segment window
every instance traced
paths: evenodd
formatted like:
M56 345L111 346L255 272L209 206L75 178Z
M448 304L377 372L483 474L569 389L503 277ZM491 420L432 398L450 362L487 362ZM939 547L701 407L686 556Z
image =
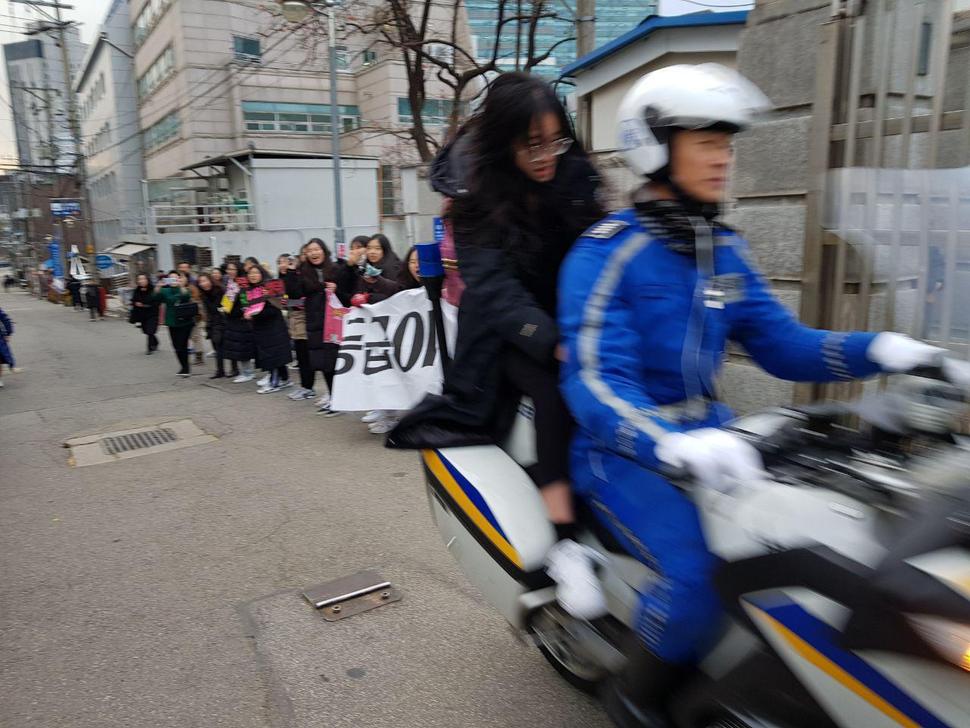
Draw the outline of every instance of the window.
M922 76L928 76L930 67L930 54L932 35L932 23L928 22L923 22L921 28L919 46L917 75Z
M349 52L346 46L339 45L335 47L336 53L336 68L339 70L349 70L350 67Z
M260 132L302 134L331 134L331 111L329 105L260 102L244 101L242 104L243 118L247 131ZM360 126L360 113L357 106L339 106L339 125L342 132L352 131Z
M233 36L234 56L236 60L254 62L259 62L261 58L260 39L237 36Z
M180 132L180 121L177 112L172 112L155 123L144 131L144 146L146 150L150 150L160 146L177 137Z
M398 214L397 198L395 193L394 176L394 167L390 165L382 165L380 168L381 211L383 215L394 215Z
M425 125L443 125L448 123L453 106L453 101L442 99L425 99L422 117ZM405 124L413 124L413 117L409 98L398 97L398 122Z
M133 27L134 41L136 46L141 44L148 35L171 4L173 0L147 0L147 1L137 16Z
M140 99L147 98L171 76L175 69L173 48L169 44L137 81L138 95Z
M371 49L363 50L362 59L362 66L368 66L372 65L377 62L377 52Z
M440 43L429 43L426 48L428 55L446 64L452 64L454 60L454 47Z

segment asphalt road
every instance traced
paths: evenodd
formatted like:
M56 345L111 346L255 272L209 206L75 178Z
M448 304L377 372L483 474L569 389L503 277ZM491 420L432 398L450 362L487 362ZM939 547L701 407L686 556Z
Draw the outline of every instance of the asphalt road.
M561 728L608 726L597 704L563 682L534 649L518 641L456 568L431 522L415 455L385 450L355 417L319 418L310 403L289 402L282 394L257 395L253 384L210 386L211 358L199 375L180 381L164 329L162 352L145 357L141 333L120 320L89 323L85 315L14 292L0 299L18 326L12 342L22 372L3 375L6 386L0 393L0 724L3 728L226 727L230 728L547 726ZM177 420L188 419L218 439L206 444L88 467L72 467L63 444L69 438ZM403 601L340 622L327 623L300 597L301 588L366 569L375 568L403 592Z

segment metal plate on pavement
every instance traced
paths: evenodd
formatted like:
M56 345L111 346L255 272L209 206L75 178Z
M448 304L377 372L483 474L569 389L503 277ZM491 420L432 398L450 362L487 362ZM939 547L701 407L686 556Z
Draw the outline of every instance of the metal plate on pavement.
M359 573L307 588L302 594L315 608L321 610L326 621L337 621L400 600L402 595L390 583L374 571L365 571Z

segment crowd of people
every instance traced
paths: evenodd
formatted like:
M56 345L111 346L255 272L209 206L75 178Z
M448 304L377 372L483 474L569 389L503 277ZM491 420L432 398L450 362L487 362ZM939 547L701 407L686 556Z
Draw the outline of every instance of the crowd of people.
M410 249L402 262L384 234L357 236L351 241L346 259L335 259L326 243L317 237L308 241L295 256L288 253L277 256L274 273L269 265L251 256L240 262L230 255L222 265L198 271L188 261L180 262L174 271L158 271L154 278L144 273L137 275L129 309L129 322L139 327L146 338L146 355L154 354L159 346L158 330L161 323L167 328L179 367L176 376L190 377L192 368L205 365L207 340L215 364L211 379L231 378L236 385L256 381L258 394L270 394L290 389L289 400L315 400L318 415L333 416L340 414L329 407L339 345L337 341L325 339L324 330L328 309L377 303L403 290L421 286L415 249ZM370 411L362 418L374 435L390 431L398 421L396 412ZM318 395L318 380L322 377L325 390ZM291 370L298 372L298 381L292 381Z

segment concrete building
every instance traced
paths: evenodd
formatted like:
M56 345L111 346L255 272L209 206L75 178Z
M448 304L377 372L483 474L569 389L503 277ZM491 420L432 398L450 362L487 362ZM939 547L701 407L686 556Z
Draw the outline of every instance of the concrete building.
M113 0L95 38L84 59L82 67L75 81L88 183L87 193L92 213L92 230L97 250L102 251L122 243L143 240L145 232L145 217L142 191L143 163L133 62L131 56L133 48L132 33L126 0Z
M406 136L411 112L407 102L407 77L398 52L384 46L374 37L352 33L338 15L338 109L330 110L325 19L313 18L298 26L283 23L272 7L244 0L129 0L135 43L135 71L139 94L139 123L143 136L148 195L151 206L182 207L189 216L200 206L251 204L252 224L268 233L271 218L261 212L247 187L233 184L226 173L201 179L195 166L207 159L229 158L227 170L235 169L241 153L251 149L257 156L313 159L318 166L331 152L331 122L340 126L342 153L359 161L380 160L372 190L356 190L379 201L374 218L366 223L371 233L383 229L401 250L409 243L400 201L399 166L416 161L413 144ZM431 78L424 116L444 125L447 115L448 88ZM328 242L333 239L332 221L324 225L323 211L332 206L332 199L320 196L312 209L322 214L311 228ZM432 28L450 29L450 7L436 5ZM345 164L345 187L354 185L355 168ZM292 231L279 230L288 250L294 248ZM355 214L345 192L343 213L346 221ZM369 0L356 9L359 19L369 6L378 7L378 0ZM156 228L149 230L149 236L170 235Z
M562 69L562 76L575 82L576 106L580 133L587 148L600 154L616 151L616 115L622 98L638 79L650 71L675 64L712 62L735 68L740 35L746 23L748 11L733 12L703 12L671 17L655 16L648 18L623 34Z
M67 106L69 79L65 79L61 52L55 31L49 30L49 24L33 23L27 27L28 40L3 45L19 162L23 166L42 171L73 173L76 151L70 127ZM76 27L70 26L65 31L71 78L79 71L86 47L81 41Z

